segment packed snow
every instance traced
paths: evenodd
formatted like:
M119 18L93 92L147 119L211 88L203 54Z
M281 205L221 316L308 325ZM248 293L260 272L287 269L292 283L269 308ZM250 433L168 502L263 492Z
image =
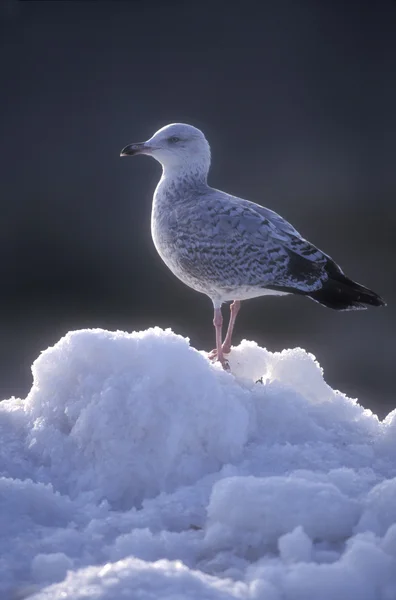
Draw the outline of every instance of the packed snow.
M133 333L86 330L71 332L40 355L33 365L33 387L25 400L11 398L0 403L0 598L42 600L119 600L187 600L336 600L396 600L396 410L381 422L375 415L325 383L321 368L313 356L298 348L274 354L246 340L232 350L229 360L232 374L224 371L177 334L156 328Z

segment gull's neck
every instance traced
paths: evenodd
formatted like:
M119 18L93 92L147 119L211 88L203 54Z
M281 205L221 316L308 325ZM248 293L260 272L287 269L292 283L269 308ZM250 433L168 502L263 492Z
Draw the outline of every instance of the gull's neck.
M168 181L177 180L183 180L193 182L200 182L206 184L209 166L204 159L199 161L189 162L187 161L174 164L162 164L163 170L162 178Z
M182 199L183 193L190 189L204 188L207 187L207 183L208 167L199 163L191 164L163 165L163 169L162 176L155 191L154 200L161 200L165 197L176 196Z

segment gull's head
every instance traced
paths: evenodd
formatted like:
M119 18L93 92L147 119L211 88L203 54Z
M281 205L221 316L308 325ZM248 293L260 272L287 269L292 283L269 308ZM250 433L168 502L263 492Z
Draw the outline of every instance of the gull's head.
M151 156L161 163L164 170L173 169L179 169L207 173L210 165L210 147L203 133L198 129L190 125L178 123L174 123L166 126L157 131L150 139L144 142L130 144L121 151L120 156L132 156L140 154L145 154Z

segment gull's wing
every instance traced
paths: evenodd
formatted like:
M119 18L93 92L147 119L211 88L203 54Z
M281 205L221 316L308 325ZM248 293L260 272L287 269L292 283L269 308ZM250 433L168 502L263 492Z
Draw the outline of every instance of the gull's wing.
M206 278L210 273L216 281L237 281L243 285L263 287L275 286L305 291L319 289L327 276L324 266L330 258L302 237L293 226L276 213L254 203L212 189L199 200L198 205L190 204L184 208L189 214L189 228L185 235L190 240L185 261L196 269L204 269ZM184 235L179 226L179 235ZM186 221L185 217L177 222ZM183 243L183 250L188 245Z
M278 239L283 242L285 246L297 254L308 260L316 262L325 263L329 257L314 245L306 240L291 224L275 212L265 207L249 201L243 200L241 205L252 210L266 220L270 228L275 239Z

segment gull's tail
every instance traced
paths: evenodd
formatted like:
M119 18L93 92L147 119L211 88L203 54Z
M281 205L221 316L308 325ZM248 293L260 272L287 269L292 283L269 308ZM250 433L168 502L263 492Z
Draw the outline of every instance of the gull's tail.
M311 299L329 308L336 310L359 310L366 309L367 305L374 306L382 306L387 305L380 296L370 289L355 282L343 274L339 268L334 262L329 260L326 269L329 278L323 282L322 288L314 292L308 294Z

